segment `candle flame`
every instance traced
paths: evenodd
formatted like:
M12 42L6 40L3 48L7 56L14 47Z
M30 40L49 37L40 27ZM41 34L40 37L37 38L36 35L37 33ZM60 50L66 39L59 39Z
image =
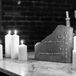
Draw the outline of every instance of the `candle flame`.
M23 42L25 41L21 40L21 44L25 43Z
M11 30L10 31L9 29L8 34L11 34Z
M14 34L16 35L17 34L17 30L14 30Z

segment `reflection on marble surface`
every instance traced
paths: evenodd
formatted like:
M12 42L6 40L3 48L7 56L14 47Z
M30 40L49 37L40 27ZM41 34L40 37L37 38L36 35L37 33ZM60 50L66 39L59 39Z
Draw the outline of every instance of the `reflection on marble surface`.
M4 69L5 70L9 71L9 74L11 72L17 74L21 76L76 76L76 70L73 70L72 68L72 64L68 63L70 64L66 63L58 63L52 62L38 61L33 60L23 61L13 60L7 59L3 59L5 60L0 60L0 68Z

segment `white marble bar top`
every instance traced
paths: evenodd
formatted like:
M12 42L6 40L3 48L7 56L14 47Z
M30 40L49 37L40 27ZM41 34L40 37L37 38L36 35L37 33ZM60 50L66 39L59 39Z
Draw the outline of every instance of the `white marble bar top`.
M2 59L4 60L0 60L0 71L7 74L11 76L13 75L14 76L20 75L21 76L76 76L76 70L73 70L72 68L72 64L68 63L61 63L51 62L39 61L31 60L25 61L21 61L9 59Z

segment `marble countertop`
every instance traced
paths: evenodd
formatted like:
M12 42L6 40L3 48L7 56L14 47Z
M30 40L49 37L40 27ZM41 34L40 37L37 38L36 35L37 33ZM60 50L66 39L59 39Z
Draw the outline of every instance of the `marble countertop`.
M16 76L14 75L18 76L16 75L25 76L76 76L76 70L73 70L72 68L72 64L68 63L61 63L51 62L41 61L31 60L23 61L8 59L2 59L4 60L0 60L0 71L5 73L11 76L11 75Z

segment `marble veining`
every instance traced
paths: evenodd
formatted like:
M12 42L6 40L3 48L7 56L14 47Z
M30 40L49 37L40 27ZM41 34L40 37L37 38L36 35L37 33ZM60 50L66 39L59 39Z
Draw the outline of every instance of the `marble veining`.
M53 62L39 61L31 60L25 61L21 61L9 59L2 59L4 60L0 60L0 68L4 69L8 71L9 71L9 74L11 72L21 76L76 76L76 70L73 70L72 68L72 64L70 63L59 63Z

